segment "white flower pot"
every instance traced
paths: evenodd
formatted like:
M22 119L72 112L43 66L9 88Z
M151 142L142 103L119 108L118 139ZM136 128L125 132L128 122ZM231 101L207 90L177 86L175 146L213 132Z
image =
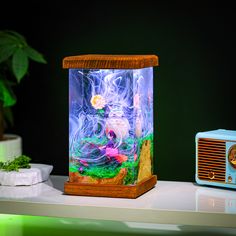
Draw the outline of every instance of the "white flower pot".
M0 141L0 162L4 162L7 161L12 160L16 157L22 155L22 140L20 136L12 134L4 134L4 140Z

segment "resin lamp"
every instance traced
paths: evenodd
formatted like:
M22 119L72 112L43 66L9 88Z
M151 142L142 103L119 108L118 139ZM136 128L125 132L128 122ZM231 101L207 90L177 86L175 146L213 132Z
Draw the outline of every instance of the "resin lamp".
M154 55L81 55L63 58L63 68L69 69L69 180L65 183L64 190L65 194L91 196L121 197L128 198L135 198L154 187L156 183L157 179L153 172L153 66L158 66L158 57Z

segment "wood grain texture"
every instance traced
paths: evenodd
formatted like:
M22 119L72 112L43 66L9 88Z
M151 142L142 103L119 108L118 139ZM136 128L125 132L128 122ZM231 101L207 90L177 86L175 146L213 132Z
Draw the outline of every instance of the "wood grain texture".
M157 175L153 175L149 178L144 180L136 185L120 185L98 184L83 184L71 182L66 182L64 185L64 193L70 195L88 196L103 197L124 198L136 198L154 187L157 181Z
M149 67L158 66L158 57L155 55L109 55L93 54L89 54L87 55L71 56L63 58L63 68L92 69L136 69Z

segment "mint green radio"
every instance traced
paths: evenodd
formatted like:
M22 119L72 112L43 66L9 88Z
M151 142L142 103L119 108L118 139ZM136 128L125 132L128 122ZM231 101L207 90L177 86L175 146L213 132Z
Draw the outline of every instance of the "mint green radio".
M208 185L221 187L232 188L236 189L236 131L226 130L223 129L213 130L214 131L201 132L197 133L196 138L196 183L203 185Z

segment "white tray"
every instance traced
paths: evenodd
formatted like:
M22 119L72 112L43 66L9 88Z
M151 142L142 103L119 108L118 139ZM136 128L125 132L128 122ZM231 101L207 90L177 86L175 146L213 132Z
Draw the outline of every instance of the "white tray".
M44 164L30 164L32 168L28 169L19 169L19 172L15 171L8 172L6 171L0 171L0 185L9 186L24 186L33 185L47 180L53 168L53 166Z

